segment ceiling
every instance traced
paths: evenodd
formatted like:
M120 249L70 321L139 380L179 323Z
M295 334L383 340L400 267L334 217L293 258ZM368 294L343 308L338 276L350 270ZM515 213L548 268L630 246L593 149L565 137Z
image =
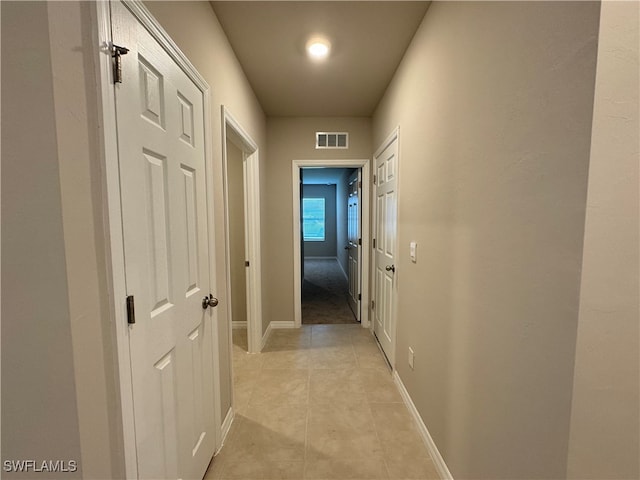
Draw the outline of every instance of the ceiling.
M212 1L212 6L247 77L267 116L371 116L390 81L427 9L430 2L414 1ZM306 56L305 45L310 36L321 33L331 41L331 54L324 62L312 62Z

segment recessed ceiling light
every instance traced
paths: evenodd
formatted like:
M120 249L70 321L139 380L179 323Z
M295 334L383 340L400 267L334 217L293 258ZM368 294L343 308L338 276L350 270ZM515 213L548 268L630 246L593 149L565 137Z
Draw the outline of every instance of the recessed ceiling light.
M321 60L325 59L328 55L330 51L331 46L329 41L324 38L320 37L313 37L308 41L306 46L307 52L310 58L314 60Z

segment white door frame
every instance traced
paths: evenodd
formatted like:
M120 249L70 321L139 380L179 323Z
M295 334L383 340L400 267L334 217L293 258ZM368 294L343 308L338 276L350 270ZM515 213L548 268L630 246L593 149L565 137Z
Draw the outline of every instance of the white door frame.
M370 325L369 317L370 307L369 295L370 237L370 220L371 168L369 159L346 159L344 160L293 160L292 164L293 210L293 245L294 287L294 327L299 328L302 323L301 275L300 222L300 170L305 167L350 168L362 168L362 195L361 224L362 228L361 235L362 240L361 253L361 326L368 329Z
M105 250L110 312L113 327L112 331L116 350L115 367L119 384L119 406L121 415L125 469L125 479L138 479L132 381L129 345L129 333L130 327L127 323L125 299L126 295L125 260L123 246L122 213L115 98L111 52L112 44L110 2L95 2L95 34L97 38L96 54L99 58L96 64L96 74L98 85L98 103L101 137L99 138L101 159L104 170L103 190L105 203L104 216L104 228L107 235L107 242ZM205 142L205 166L206 170L208 239L210 255L209 273L210 279L215 280L215 269L213 189L213 164L211 128L210 87L151 14L141 1L121 1L133 15L149 32L203 94ZM215 433L216 450L220 447L222 439L221 430L219 356L217 328L212 328L212 360L214 367ZM212 325L217 325L215 309L212 309Z
M396 192L396 212L395 216L396 222L395 235L396 255L399 255L398 228L398 214L399 198L400 194L399 187L400 167L399 169L400 155L400 126L397 126L380 145L376 150L373 156L373 164L375 169L376 160L391 143L397 139L397 164L396 173L397 177ZM395 370L396 349L397 337L397 295L400 278L400 272L396 272L394 286L392 293L394 297L393 303L394 307L390 313L393 319L392 358L387 358L391 365L392 370ZM375 272L375 252L372 248L371 252L373 257L371 265L372 279L371 287L372 297L375 297L375 275L372 273ZM374 233L377 229L377 201L373 201L372 214ZM371 324L370 330L374 334L375 324L375 316ZM396 267L399 261L396 258ZM375 184L374 186L374 195L375 193Z
M224 187L225 234L226 272L227 291L230 300L231 293L230 223L229 204L228 165L226 139L231 140L243 153L244 171L244 205L245 241L247 256L250 265L246 271L247 325L248 353L260 353L262 344L262 285L261 280L260 213L259 150L256 143L233 116L227 107L222 105L222 140ZM229 299L227 305L230 351L232 351L232 303Z

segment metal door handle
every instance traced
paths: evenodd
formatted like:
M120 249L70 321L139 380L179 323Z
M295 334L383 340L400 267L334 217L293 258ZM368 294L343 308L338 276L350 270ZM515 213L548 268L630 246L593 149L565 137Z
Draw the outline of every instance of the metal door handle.
M395 265L388 265L385 267L386 271L391 271L395 273Z
M213 297L212 293L208 296L205 296L202 301L202 307L203 309L207 309L208 307L212 307L212 308L217 306L219 302L217 298Z
M345 246L344 249L347 250L351 247L349 246Z

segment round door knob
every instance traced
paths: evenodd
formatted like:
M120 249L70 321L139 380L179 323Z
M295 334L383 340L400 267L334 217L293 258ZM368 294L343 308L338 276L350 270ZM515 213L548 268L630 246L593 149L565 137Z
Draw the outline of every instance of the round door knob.
M395 265L388 265L385 267L386 271L391 271L395 273Z
M219 302L217 298L213 297L213 295L209 295L211 296L205 296L202 301L202 307L203 309L207 309L208 307L212 307L212 308L217 306Z

